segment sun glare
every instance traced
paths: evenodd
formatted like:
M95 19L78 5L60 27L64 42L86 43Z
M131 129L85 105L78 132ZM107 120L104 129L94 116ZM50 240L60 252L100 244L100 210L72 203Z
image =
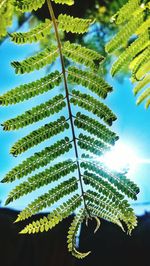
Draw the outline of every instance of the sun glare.
M127 170L133 171L138 163L138 157L137 157L135 149L124 143L118 142L112 149L110 152L105 153L101 160L107 167L113 170L119 171L123 171L125 169L129 169Z

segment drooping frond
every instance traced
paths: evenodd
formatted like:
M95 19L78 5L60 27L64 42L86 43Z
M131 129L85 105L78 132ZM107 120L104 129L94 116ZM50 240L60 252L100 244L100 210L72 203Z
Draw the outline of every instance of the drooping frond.
M15 0L16 9L23 12L37 10L46 2L51 17L44 22L39 24L28 32L10 34L11 39L17 44L23 44L41 40L46 41L52 27L51 34L55 33L56 41L56 46L49 45L43 50L21 62L15 61L12 64L18 74L28 73L53 63L54 68L61 62L61 70L50 73L46 76L33 82L19 86L0 96L0 105L11 105L27 100L32 101L34 97L53 89L60 84L62 89L61 95L55 91L53 97L15 117L3 122L3 130L17 130L32 124L36 123L33 131L29 129L28 133L12 145L10 152L13 156L17 156L45 141L50 142L47 147L32 154L8 172L2 180L2 183L24 179L11 190L6 201L6 205L41 188L41 193L39 197L30 202L19 214L16 222L24 220L48 207L52 208L49 215L31 223L24 228L20 233L36 233L50 230L65 218L76 212L68 233L68 250L76 257L81 259L87 256L89 252L81 254L76 248L76 236L82 222L90 218L95 219L97 224L95 232L100 228L100 217L118 225L124 230L123 226L126 224L129 234L137 224L136 218L126 198L136 199L139 190L137 186L126 177L126 173L120 173L111 171L105 167L101 161L101 155L110 150L118 139L118 135L109 128L117 118L109 107L100 101L99 97L104 100L113 89L103 78L102 71L99 75L99 65L104 59L99 53L75 43L61 41L59 30L74 33L85 33L93 22L91 19L74 18L65 14L61 15L56 19L51 1L60 4L74 5L74 0L32 0ZM138 50L141 64L137 71L136 76L142 75L143 69L148 68L147 63L139 54L150 48L141 41ZM113 46L119 47L116 42L123 44L127 41L128 36L136 31L136 27L133 22L130 30L126 28L123 37L119 34ZM144 21L143 9L133 6L137 10L133 17L134 22L140 26L140 22ZM54 120L39 126L37 122L49 118L53 115ZM128 21L129 15L126 20L124 15L118 15L118 21ZM51 138L57 136L59 133L59 140L51 143ZM141 36L137 37L137 43L145 31L141 28ZM73 85L81 85L77 90L72 89ZM63 115L54 116L62 110ZM73 65L68 68L68 61ZM146 23L147 35L148 36L148 27ZM135 60L136 52L132 58ZM128 61L128 55L124 58ZM44 188L44 194L42 194L42 188ZM85 93L81 90L83 86ZM56 62L58 56L60 60Z
M12 41L18 44L22 44L36 42L41 40L46 37L49 33L52 26L52 22L48 19L46 19L45 22L39 24L39 25L27 32L17 32L9 34L11 38L11 42Z
M0 182L12 182L17 179L19 179L29 174L33 171L48 164L56 158L61 155L69 151L72 147L71 141L66 137L67 138L57 141L56 143L49 147L47 147L41 151L36 153L22 162L22 163L15 167L9 172L7 174L3 180Z
M30 124L32 124L52 115L59 112L61 110L66 106L63 95L61 94L56 96L52 99L35 107L16 117L6 121L1 125L3 125L3 129L8 131L13 130L18 130L16 129L22 128Z
M134 91L136 93L144 87L145 82L141 81L145 76L149 75L150 67L149 61L150 53L150 30L149 32L150 24L150 10L149 1L129 0L113 17L116 23L120 25L119 31L116 35L106 46L106 51L110 53L114 53L120 56L117 61L113 64L111 72L114 76L121 70L125 67L130 69L132 73L131 79L133 83L137 81ZM147 89L145 90L137 101L137 104L139 104L145 100L149 95L149 90ZM149 106L148 102L146 102L146 108L150 107ZM120 52L115 52L120 49ZM139 80L141 85L138 85Z
M76 115L75 121L74 122L75 126L84 130L85 130L91 134L95 135L97 137L101 140L102 140L107 143L111 145L114 145L115 143L119 138L118 136L104 125L100 123L96 120L78 112Z
M78 183L76 178L74 177L73 177L69 179L68 180L61 183L57 186L41 196L36 199L27 206L18 216L17 221L21 221L26 219L30 217L40 211L47 207L49 207L56 202L61 199L65 196L70 194L78 189Z
M94 22L90 19L87 19L75 18L72 16L71 16L64 14L65 15L61 14L60 14L58 18L59 28L59 29L63 31L75 33L82 34L88 31L89 26Z
M65 117L60 117L57 121L46 124L38 129L33 131L32 132L21 139L14 144L11 149L10 152L12 155L16 156L22 153L36 145L37 145L43 141L52 137L55 136L61 132L65 131L64 130L69 128L69 124L66 121Z
M0 105L6 105L15 104L31 98L48 91L52 89L60 84L62 80L62 75L60 72L56 71L52 73L51 73L43 78L40 79L30 83L22 85L11 90L0 96Z
M127 226L129 234L131 234L131 233L133 229L137 224L137 220L131 208L126 208L120 204L118 206L118 200L116 203L114 199L112 201L108 196L100 195L99 193L89 190L86 194L87 199L95 204L98 208L102 208L103 210L102 212L106 210L111 215L115 215L115 217L124 222Z
M22 12L29 12L33 10L35 10L35 11L40 8L42 7L42 6L45 2L45 0L31 0L33 1L27 0L15 0L14 5L16 9Z
M19 233L24 234L30 233L29 234L33 233L37 233L47 231L53 228L54 227L64 219L66 218L72 213L80 206L82 201L80 196L77 194L70 199L66 201L66 203L61 205L52 212L46 217L42 218L39 220L35 221L28 225Z
M74 61L75 62L79 63L91 68L92 69L94 69L98 67L100 63L104 60L104 57L102 56L98 53L90 49L84 47L78 44L72 43L71 43L68 41L64 43L63 50L64 56Z
M75 105L79 105L78 106L83 108L88 111L91 112L97 116L105 121L108 125L112 125L113 121L117 120L116 119L116 117L108 107L93 97L87 94L82 94L81 92L74 90L72 92L72 97L70 101Z
M90 254L90 252L85 253L81 253L76 250L76 236L78 232L78 230L80 226L85 218L85 210L83 209L82 208L79 212L74 218L69 229L67 238L68 238L67 242L68 244L68 248L69 252L71 252L73 256L74 256L79 259L83 259L84 258Z
M31 72L35 70L40 70L38 69L42 68L48 64L50 64L54 62L58 56L58 48L55 46L51 46L49 49L49 47L44 49L44 50L38 53L34 56L32 56L20 62L16 61L12 62L11 64L15 69L16 74L22 74Z
M62 177L74 172L77 168L77 167L76 163L71 160L67 160L56 164L48 169L35 175L28 178L28 181L25 181L19 185L15 187L8 196L6 203L6 205L15 200L18 199L24 195L25 195L45 185L49 184L62 178Z
M70 83L74 83L88 88L93 92L95 93L100 97L104 99L107 97L108 93L109 93L112 91L112 87L103 79L93 72L91 71L84 71L75 67L70 67L68 70L68 80Z

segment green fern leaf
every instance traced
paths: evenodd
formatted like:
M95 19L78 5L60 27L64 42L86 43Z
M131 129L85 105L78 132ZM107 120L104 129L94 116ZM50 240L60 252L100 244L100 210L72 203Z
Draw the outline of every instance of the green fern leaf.
M137 95L137 93L143 89L144 87L150 83L150 75L146 75L145 78L138 83L136 87L135 85L134 92L134 94Z
M10 64L15 68L16 75L17 74L22 74L31 72L35 70L40 70L38 69L42 68L48 64L50 64L54 62L58 56L58 48L55 46L51 46L49 49L49 47L44 49L44 50L38 53L34 56L32 56L26 59L21 62L15 61Z
M52 22L48 19L46 19L45 22L39 24L39 25L27 32L17 32L9 34L10 38L11 36L11 41L12 41L18 44L22 44L36 42L41 40L46 37L49 33L52 26Z
M27 0L15 0L14 5L16 9L22 12L29 12L33 10L35 10L35 11L40 8L42 7L42 6L45 2L45 0L31 0L33 1Z
M81 85L88 88L93 92L95 93L100 97L104 99L108 96L106 95L112 91L112 87L107 83L100 77L93 72L89 71L84 71L79 69L75 67L70 67L68 70L68 80L70 83L74 83L80 85Z
M74 4L74 0L51 0L53 1L57 4L65 4L70 6Z
M104 59L105 58L96 52L92 50L81 46L81 45L73 43L70 43L68 40L66 43L65 41L63 48L63 52L64 56L74 61L75 62L82 64L93 69L95 69Z
M135 215L134 214L133 210L130 208L123 208L125 207L121 205L117 205L113 198L113 201L107 197L103 195L103 196L95 192L89 190L86 194L87 199L93 202L97 206L99 206L108 211L110 212L108 213L114 213L117 217L117 213L118 215L120 220L121 220L127 224L129 234L131 234L132 231L137 224L137 220Z
M38 95L46 92L52 89L56 86L60 85L60 84L62 80L62 74L57 71L54 71L56 72L51 73L43 78L40 79L30 83L22 85L18 87L7 92L1 96L0 97L0 105L6 105L15 104L29 99Z
M71 16L64 14L65 15L61 14L60 14L58 18L59 28L59 29L63 31L75 33L82 34L88 31L89 26L94 22L90 19L87 19L75 18L72 16Z
M137 195L139 192L139 188L123 174L122 173L112 172L111 172L106 168L99 162L95 162L97 161L93 159L87 156L82 155L84 156L82 157L86 159L86 161L81 163L81 167L85 169L93 172L100 176L102 178L106 179L121 191L129 197L133 199L137 199ZM90 158L90 160L88 159Z
M150 88L148 88L138 97L137 101L137 105L141 104L146 98L149 98L150 94ZM147 104L146 105L147 107Z
M135 41L121 54L119 58L113 65L111 70L112 76L113 76L125 66L129 64L132 59L145 48L147 47L149 40L149 34L147 30L145 33L144 33Z
M101 140L102 140L107 143L111 145L114 145L115 143L119 138L116 134L108 129L105 125L101 124L94 119L87 116L78 112L76 115L76 117L74 123L76 127L83 129L99 138Z
M129 0L116 14L114 17L115 19L116 24L121 24L128 20L132 17L134 11L135 12L139 7L139 0Z
M5 37L7 34L7 27L8 27L12 24L13 12L14 11L13 0L1 0L0 3L0 19L1 17L0 26L0 38L3 37Z
M61 94L56 96L52 99L35 107L16 117L6 121L2 124L4 130L8 131L12 130L16 130L20 128L22 128L26 126L41 120L54 114L57 113L61 110L66 106L63 95L62 96Z
M47 231L53 228L54 227L64 219L66 218L78 208L81 204L81 197L77 194L70 199L66 201L66 203L61 205L52 212L46 217L39 219L41 220L34 221L25 227L20 233L23 234L31 234Z
M48 169L35 175L28 178L28 181L26 181L15 187L8 196L5 205L6 205L15 200L18 199L24 195L26 195L39 188L45 185L47 185L62 178L63 177L73 172L77 169L77 165L73 161L69 160L67 160L60 163L56 164Z
M98 156L100 156L105 152L109 151L110 149L110 147L103 143L103 142L90 137L91 136L87 136L83 134L80 134L79 137L78 144L81 149L84 149Z
M78 183L75 177L73 177L69 179L68 180L61 183L57 186L46 193L42 195L29 204L18 216L17 220L16 220L17 222L20 221L27 219L33 215L47 207L49 207L53 204L61 199L65 196L70 194L78 189Z
M102 103L91 96L90 96L87 94L83 94L78 91L74 90L72 92L72 97L70 101L72 103L75 105L79 105L78 106L83 108L90 112L91 112L96 115L100 118L104 120L108 125L112 125L113 121L114 121L117 119L116 117L108 107Z
M49 147L47 147L41 151L36 153L22 162L22 163L15 167L9 172L8 172L4 178L1 182L3 183L8 182L12 182L17 179L20 179L25 176L29 174L33 171L48 164L56 158L65 153L69 151L72 147L71 141L66 136L66 138L56 142L56 143Z
M80 226L82 223L85 217L85 210L83 209L81 209L78 214L74 217L73 221L69 229L67 238L68 238L67 244L68 242L68 248L69 252L71 252L73 256L74 256L79 259L83 259L84 258L90 254L90 252L85 253L81 253L77 251L75 245L76 247L76 235Z
M137 14L130 19L128 23L124 26L122 30L118 32L118 33L106 46L106 52L110 53L114 52L114 50L118 49L123 44L128 41L129 38L135 33L136 29L140 26L143 21L143 15L142 8Z
M69 128L69 124L66 121L65 117L60 117L57 121L53 122L50 123L43 126L38 129L33 131L29 134L24 137L15 143L12 147L10 151L11 154L15 156L22 153L36 145L54 136L55 136L61 132L65 131L64 130Z

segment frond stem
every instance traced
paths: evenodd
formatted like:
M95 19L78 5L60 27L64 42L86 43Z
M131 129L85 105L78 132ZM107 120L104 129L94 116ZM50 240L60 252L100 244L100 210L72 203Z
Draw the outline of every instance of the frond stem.
M81 172L79 162L79 158L77 146L75 133L73 121L73 117L70 103L69 94L69 89L68 89L66 73L64 60L62 51L62 47L59 35L57 26L57 22L55 16L51 2L51 0L47 0L47 3L49 11L53 24L55 32L56 39L58 44L58 48L60 56L61 63L63 76L64 81L64 85L66 94L66 98L67 102L69 115L70 119L71 126L73 139L74 145L75 154L76 158L78 171L80 184L81 188L82 197L84 202L84 206L87 212L88 213L89 213L84 196L84 192L82 180L81 176Z

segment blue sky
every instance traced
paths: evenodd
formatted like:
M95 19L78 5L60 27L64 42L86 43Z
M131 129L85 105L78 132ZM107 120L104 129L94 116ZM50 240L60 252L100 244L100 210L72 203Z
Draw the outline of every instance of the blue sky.
M112 79L108 73L107 78L108 82L113 85L114 89L113 93L108 98L106 101L107 105L112 109L119 119L114 123L113 128L118 134L120 137L120 142L131 149L136 156L142 160L130 173L130 178L136 182L139 186L141 191L138 197L137 203L150 202L150 187L149 183L150 175L150 119L150 110L145 110L143 105L137 107L135 103L135 98L132 92L132 86L127 76L121 84L116 79ZM45 74L45 69L26 75L15 75L14 71L10 66L10 62L14 60L23 60L27 55L29 56L38 49L38 45L32 45L18 46L13 44L7 39L0 47L0 56L1 60L0 75L0 94L2 94L8 90L17 86L22 83L26 83L41 77ZM35 151L39 150L47 145L47 142L43 144L40 144L38 148L34 148L17 158L13 158L9 153L9 149L16 140L27 134L29 130L34 129L37 125L33 125L15 132L3 132L1 127L0 130L0 168L1 178L13 167L28 156ZM54 92L44 94L42 97L39 96L31 100L14 106L4 107L0 107L0 124L4 121L32 107L50 97L52 97ZM7 184L0 184L0 199L3 205L7 195L10 190L17 183L9 185ZM11 208L20 209L26 205L25 196L24 198L10 205ZM146 210L150 210L150 205L142 205L134 207L137 214L141 214ZM43 125L46 120L39 122L38 125ZM25 25L24 30L27 30L27 25ZM51 121L55 118L49 119L46 121ZM32 195L27 198L32 198ZM40 194L41 191L37 192Z

